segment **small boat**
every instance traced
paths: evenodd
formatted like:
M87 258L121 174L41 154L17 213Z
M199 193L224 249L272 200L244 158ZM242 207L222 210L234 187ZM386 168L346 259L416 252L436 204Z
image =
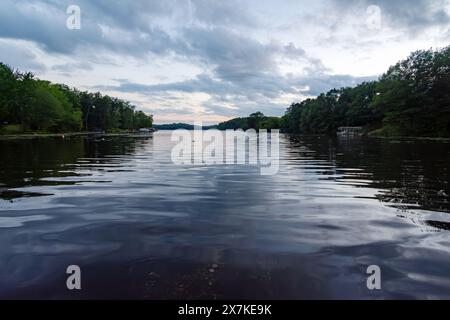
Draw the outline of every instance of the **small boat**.
M339 127L338 130L337 134L340 136L362 136L363 134L363 128L361 127Z
M150 135L150 134L155 132L158 131L154 128L142 128L140 129L139 130L139 134L144 135Z

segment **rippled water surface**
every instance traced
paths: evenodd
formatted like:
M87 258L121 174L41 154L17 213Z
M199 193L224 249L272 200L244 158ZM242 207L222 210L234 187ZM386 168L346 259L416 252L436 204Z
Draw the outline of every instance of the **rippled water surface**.
M286 299L450 298L450 186L450 143L443 141L340 139L321 136L307 137L281 136L281 169L276 176L261 176L259 168L251 166L175 166L171 161L170 132L160 132L151 137L123 137L44 139L0 141L0 298L76 298L213 299L217 298ZM66 289L67 265L79 265L82 270L82 290L74 293ZM366 286L367 268L371 265L380 265L382 272L382 291L369 291Z

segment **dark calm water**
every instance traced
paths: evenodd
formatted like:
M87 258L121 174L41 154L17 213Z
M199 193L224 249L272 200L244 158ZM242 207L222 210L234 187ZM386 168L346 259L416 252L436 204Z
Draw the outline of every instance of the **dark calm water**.
M160 132L149 138L124 137L47 139L0 141L0 298L75 298L211 299L232 298L268 299L309 299L450 298L450 142L408 141L282 136L280 172L274 176L261 176L258 167L245 166L181 167L172 164L170 132ZM66 267L75 264L82 268L82 290L74 293L66 289ZM369 265L380 265L382 273L382 290L374 292L366 288L366 270Z

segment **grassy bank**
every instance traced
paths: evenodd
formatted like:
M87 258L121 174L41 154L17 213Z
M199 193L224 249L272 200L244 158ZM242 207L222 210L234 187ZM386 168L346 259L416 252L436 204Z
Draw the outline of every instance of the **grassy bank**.
M61 133L57 134L53 133L31 133L9 134L1 134L0 136L0 140L26 139L45 138L62 138L78 136L86 136L90 134L88 133L82 132L78 132L76 133Z
M0 140L11 140L28 139L51 138L58 138L63 139L73 137L77 137L88 136L92 135L105 137L126 136L132 135L137 133L129 132L109 132L105 133L83 132L71 132L67 133L28 133L14 134L0 135Z
M428 133L430 132L425 133L421 133L415 132L408 130L401 126L395 126L390 124L386 125L379 129L369 131L367 134L369 137L378 138L382 138L393 139L391 138L400 139L418 139L425 140L423 139L430 140L450 140L450 137L444 134L440 135L438 132Z

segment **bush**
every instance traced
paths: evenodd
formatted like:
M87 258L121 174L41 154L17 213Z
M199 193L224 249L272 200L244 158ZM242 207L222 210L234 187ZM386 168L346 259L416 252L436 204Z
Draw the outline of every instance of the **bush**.
M23 129L21 125L3 125L5 126L0 127L0 134L3 135L12 135L19 134L23 133Z

